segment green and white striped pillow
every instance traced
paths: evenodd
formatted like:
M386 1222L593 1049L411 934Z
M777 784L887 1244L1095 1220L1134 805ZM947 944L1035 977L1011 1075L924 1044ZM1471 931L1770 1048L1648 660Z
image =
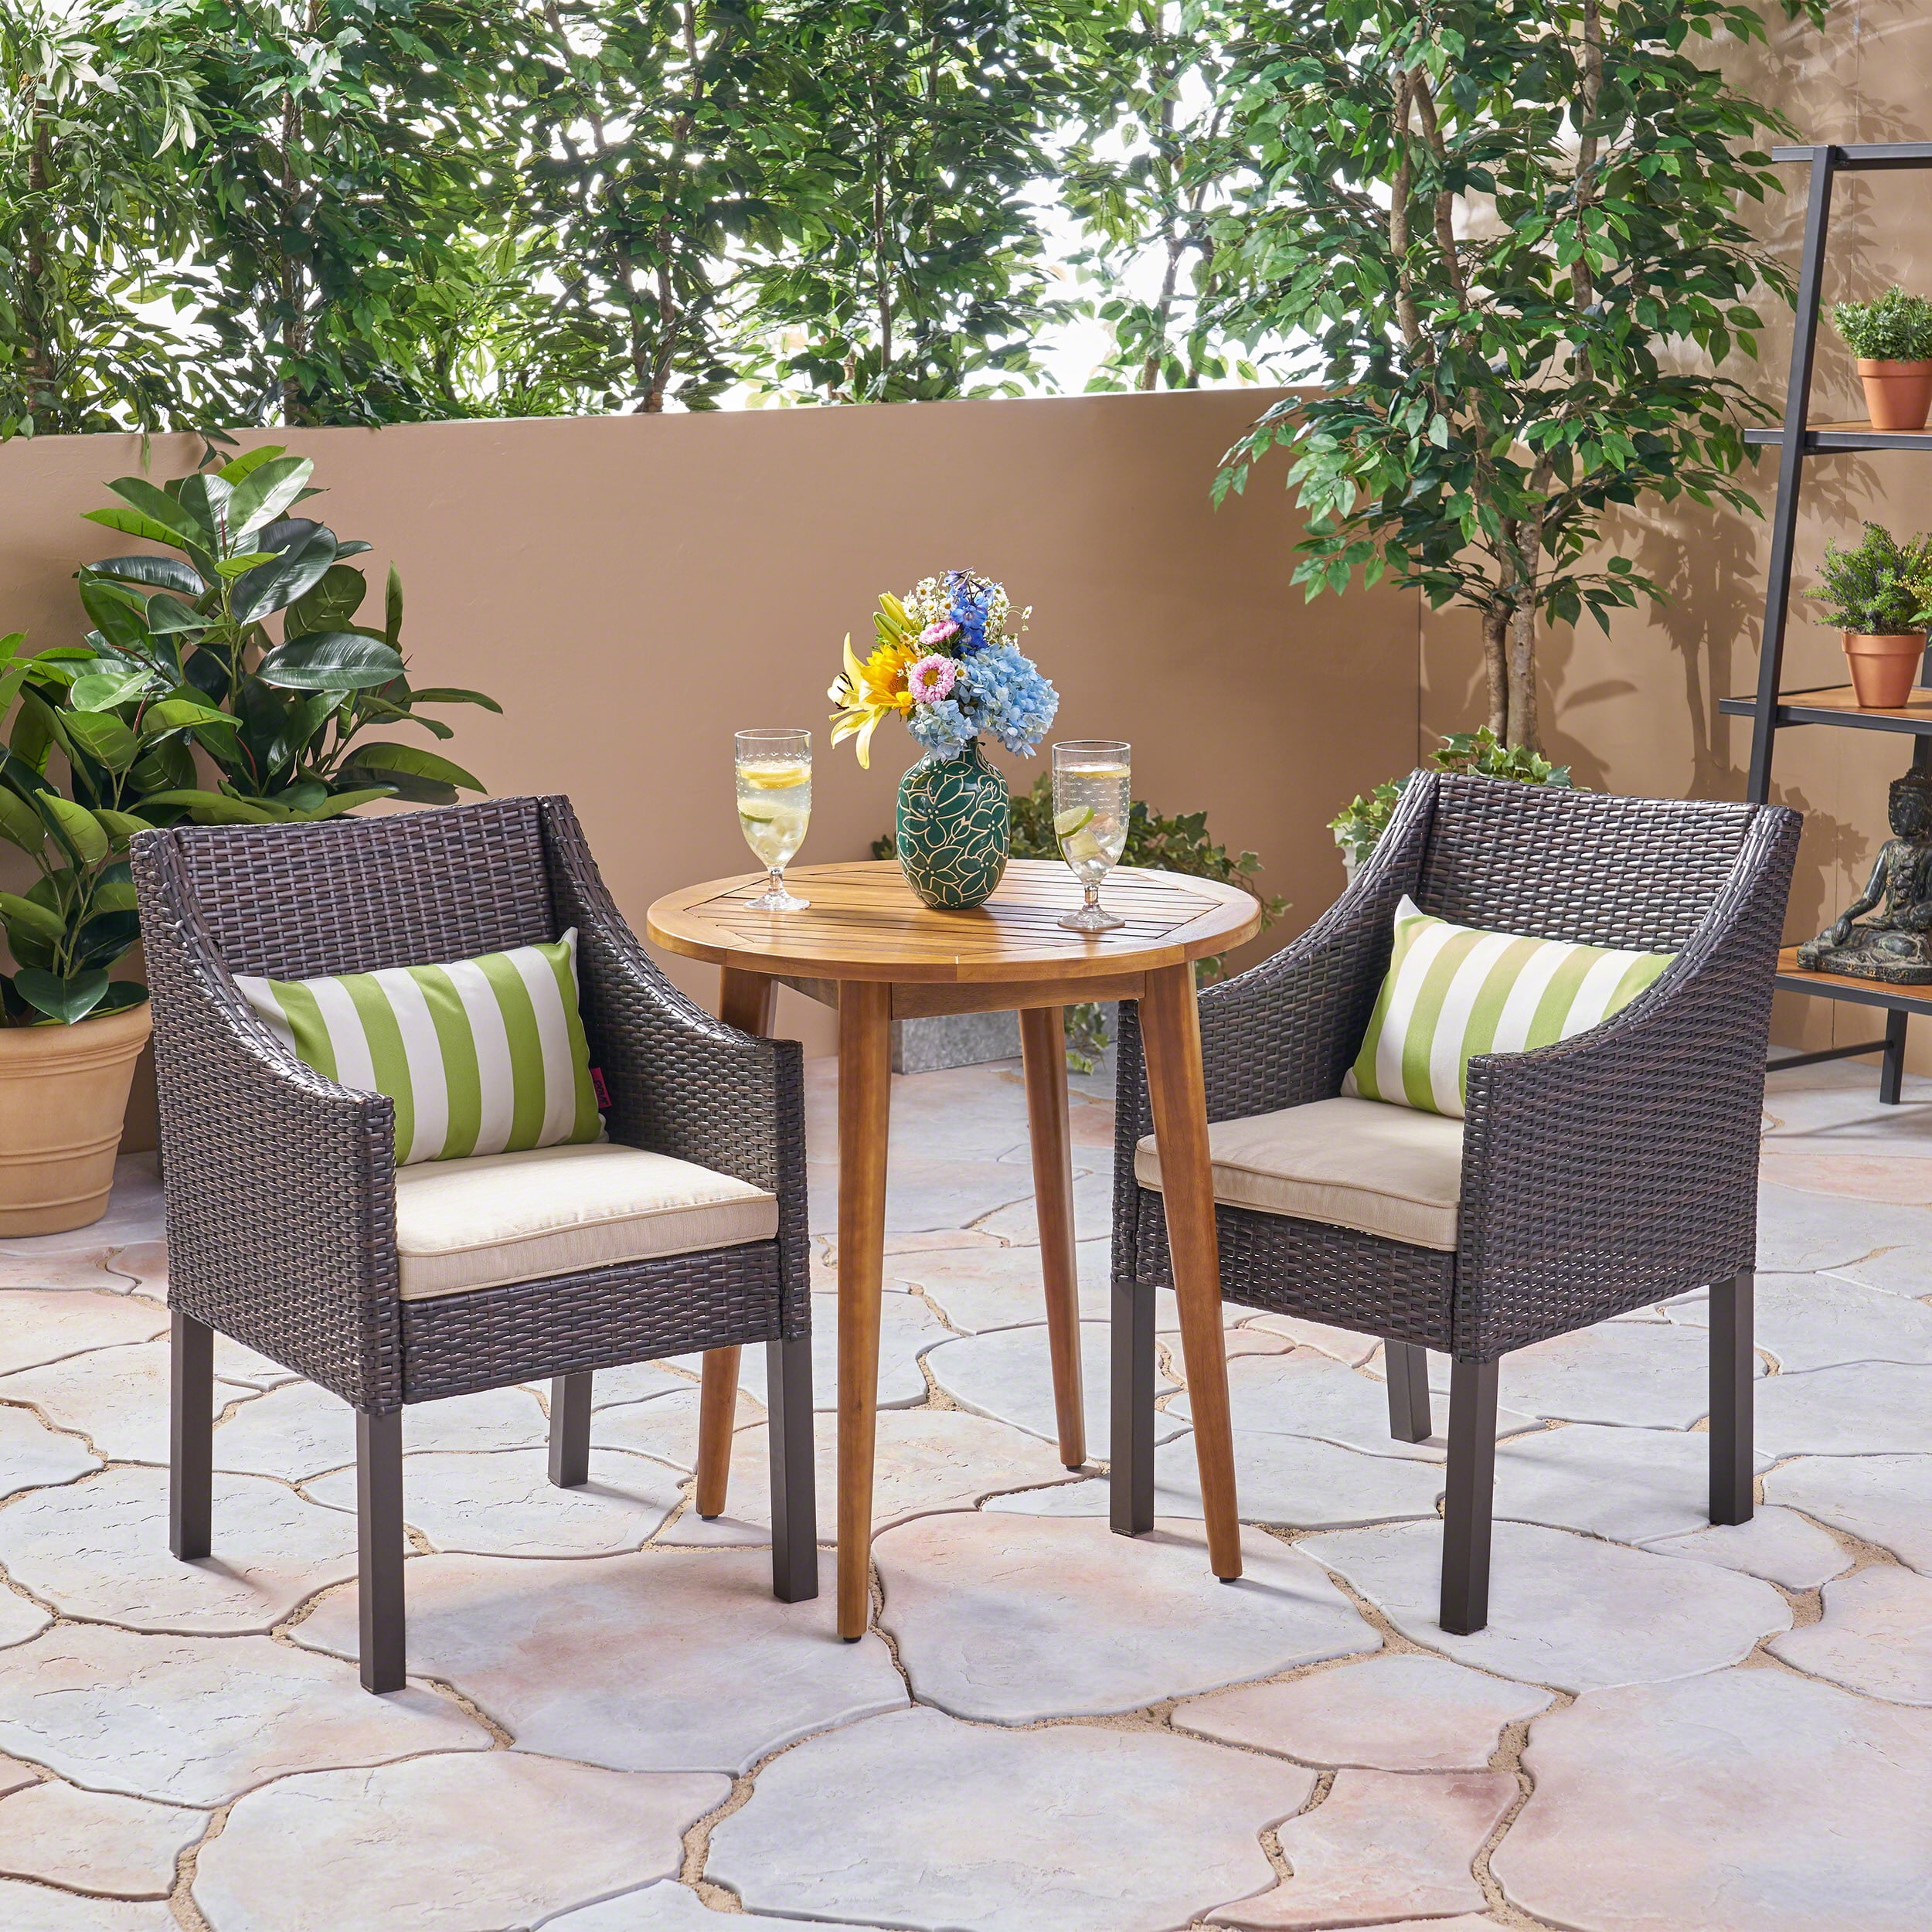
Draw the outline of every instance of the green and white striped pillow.
M557 940L456 962L291 981L237 975L236 982L250 1005L301 1060L343 1087L388 1094L394 1100L397 1165L597 1141L602 1130L577 999L575 929Z
M1392 960L1359 1055L1344 1088L1362 1097L1461 1118L1465 1114L1468 1061L1475 1055L1526 1051L1587 1031L1628 1005L1657 979L1674 955L1654 952L1618 951L1464 927L1424 913L1406 896L1396 910Z

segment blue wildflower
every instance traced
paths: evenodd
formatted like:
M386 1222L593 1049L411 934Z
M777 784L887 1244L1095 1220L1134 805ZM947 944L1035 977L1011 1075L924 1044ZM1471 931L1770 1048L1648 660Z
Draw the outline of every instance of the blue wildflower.
M978 732L978 726L966 716L957 700L950 698L915 706L907 720L908 728L916 740L931 753L942 757L954 757L962 751Z
M982 730L992 733L1010 753L1030 757L1056 716L1057 692L1029 659L1011 643L1001 643L968 658L961 665L956 688L968 716Z
M964 571L951 571L943 580L951 597L947 614L960 627L956 645L961 657L975 657L987 648L986 628L995 586Z

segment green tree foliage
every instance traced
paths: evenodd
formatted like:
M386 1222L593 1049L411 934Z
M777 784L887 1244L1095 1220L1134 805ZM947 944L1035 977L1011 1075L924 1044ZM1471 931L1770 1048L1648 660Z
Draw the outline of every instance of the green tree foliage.
M142 297L188 296L190 284L169 266L194 232L185 185L199 132L192 66L182 39L182 7L115 8L94 0L7 0L0 7L0 435L182 427L204 416L195 366L182 346L137 318L131 304Z
M1312 522L1297 575L1311 595L1383 576L1480 614L1488 678L1489 728L1507 745L1536 747L1539 731L1534 652L1540 624L1607 615L1657 591L1622 556L1593 561L1606 511L1648 497L1757 507L1740 479L1742 417L1766 413L1740 385L1713 372L1735 349L1755 353L1758 292L1787 298L1788 282L1740 221L1740 206L1778 187L1757 141L1784 122L1730 84L1712 49L1715 39L1761 39L1755 12L1716 0L1252 0L1230 66L1240 143L1253 155L1259 182L1219 228L1217 321L1244 339L1303 332L1312 345L1301 371L1329 386L1270 409L1232 454L1219 487L1241 487L1253 461L1279 445Z

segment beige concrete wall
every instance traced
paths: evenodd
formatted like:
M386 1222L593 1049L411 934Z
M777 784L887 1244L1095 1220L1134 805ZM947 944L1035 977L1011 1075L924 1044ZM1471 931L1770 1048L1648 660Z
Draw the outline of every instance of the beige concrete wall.
M1658 796L1741 797L1750 750L1750 722L1719 716L1718 698L1754 689L1769 536L1764 522L1685 506L1627 516L1617 528L1623 549L1673 593L1669 608L1618 616L1607 640L1593 627L1555 632L1542 645L1549 754L1575 764L1581 783ZM1932 138L1932 14L1917 0L1836 0L1826 31L1784 21L1774 6L1771 46L1733 54L1740 82L1791 118L1797 141L1870 141ZM1812 727L1779 734L1774 797L1807 814L1787 934L1808 937L1861 886L1885 832L1885 787L1910 763L1910 740L1872 732ZM1932 294L1932 174L1842 176L1836 184L1825 301L1875 295L1892 281ZM1808 462L1793 587L1810 589L1826 539L1855 539L1862 518L1884 521L1900 536L1932 527L1932 462L1911 453L1819 458ZM1471 626L1453 614L1424 619L1423 715L1425 735L1478 722L1483 711L1476 641ZM1879 1029L1868 1009L1791 997L1779 1001L1774 1036L1791 1045L1870 1039ZM1798 604L1787 635L1786 689L1846 682L1839 640ZM1812 400L1815 420L1862 419L1865 412L1852 359L1828 325L1822 332ZM1803 168L1778 169L1798 189L1753 216L1770 247L1795 270L1804 222ZM1759 363L1736 362L1730 371L1781 409L1791 338L1787 314L1766 332ZM1767 512L1775 496L1775 452L1767 452L1755 470L1757 493ZM1914 1028L1913 1066L1932 1072L1932 1026Z
M911 743L896 726L880 729L869 773L824 741L841 637L867 637L876 594L957 564L997 574L1034 614L1026 643L1062 693L1056 736L1119 736L1134 743L1136 791L1169 812L1206 808L1216 836L1264 855L1266 886L1294 902L1265 948L1304 927L1340 889L1340 863L1323 823L1352 793L1410 764L1417 727L1418 612L1413 597L1387 590L1307 605L1289 581L1298 522L1277 474L1216 512L1207 496L1217 458L1267 400L1250 391L681 416L455 423L264 436L314 457L328 493L315 509L342 535L372 541L372 584L393 558L406 580L407 646L418 682L479 686L503 701L504 717L464 709L449 750L500 794L561 790L574 798L621 907L638 926L652 897L682 883L750 869L732 806L731 732L742 726L804 724L819 733L814 822L801 862L856 857L886 828ZM77 634L76 563L131 546L78 519L107 498L102 481L142 467L138 440L102 436L0 445L0 623L46 644ZM162 438L146 454L148 473L161 478L192 466L194 441ZM821 1015L787 994L781 1022L824 1051L831 1038ZM667 961L682 983L709 1000L713 975ZM1002 759L1019 784L1041 768Z

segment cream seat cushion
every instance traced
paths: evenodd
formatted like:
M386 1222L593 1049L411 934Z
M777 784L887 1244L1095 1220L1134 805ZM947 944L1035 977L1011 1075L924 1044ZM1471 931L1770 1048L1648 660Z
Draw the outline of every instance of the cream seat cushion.
M1223 1205L1338 1226L1395 1241L1448 1252L1457 1247L1463 1134L1461 1119L1361 1098L1342 1097L1209 1126L1214 1197ZM1162 1187L1158 1151L1151 1135L1137 1145L1134 1175L1142 1187Z
M599 1141L426 1162L396 1169L396 1225L402 1299L428 1298L635 1261L770 1239L777 1233L777 1197L748 1183L664 1155Z

